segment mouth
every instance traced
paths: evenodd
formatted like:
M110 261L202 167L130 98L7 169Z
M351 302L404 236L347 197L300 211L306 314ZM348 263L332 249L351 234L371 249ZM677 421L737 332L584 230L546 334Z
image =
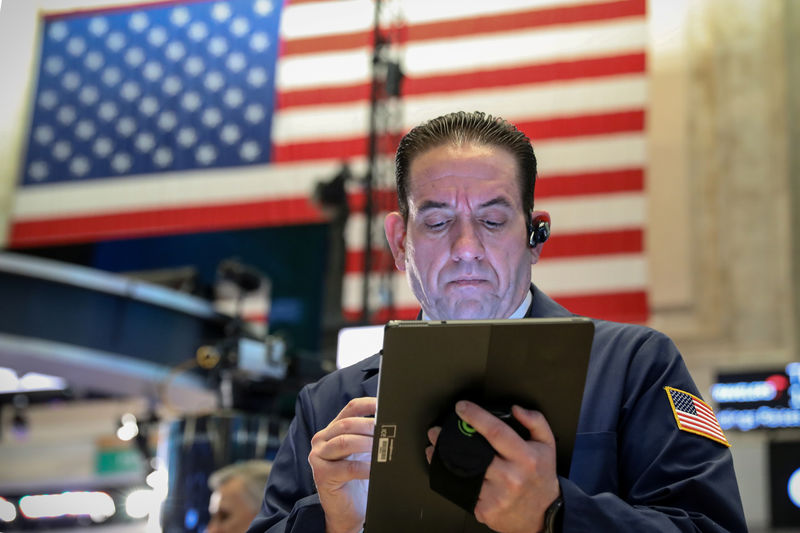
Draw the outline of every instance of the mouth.
M484 279L472 278L459 278L450 282L451 285L458 287L467 287L478 286L488 282Z

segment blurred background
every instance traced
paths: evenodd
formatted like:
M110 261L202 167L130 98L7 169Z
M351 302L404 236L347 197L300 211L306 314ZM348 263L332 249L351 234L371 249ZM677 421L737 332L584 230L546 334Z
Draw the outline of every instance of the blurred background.
M403 277L396 272L383 237L382 216L395 207L393 154L400 136L420 121L454 110L483 110L517 123L531 137L540 165L535 204L553 215L553 235L532 275L536 284L577 314L654 326L674 338L705 398L716 410L730 442L751 531L800 530L800 359L797 348L800 313L800 128L800 3L792 0L509 0L444 2L416 0L195 0L1 0L0 5L0 530L203 531L208 523L208 475L236 460L273 457L290 420L298 388L381 347L380 325L393 318L415 318L418 309Z

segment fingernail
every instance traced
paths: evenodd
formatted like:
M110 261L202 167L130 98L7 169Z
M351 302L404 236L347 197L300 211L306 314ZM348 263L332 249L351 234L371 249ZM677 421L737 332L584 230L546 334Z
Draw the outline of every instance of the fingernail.
M466 409L466 404L464 401L460 401L456 403L455 409L457 413L457 414L462 415Z

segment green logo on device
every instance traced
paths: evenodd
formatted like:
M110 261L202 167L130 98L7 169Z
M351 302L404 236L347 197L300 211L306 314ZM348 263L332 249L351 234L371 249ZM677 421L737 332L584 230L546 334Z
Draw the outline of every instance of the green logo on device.
M476 432L474 428L459 418L457 424L458 428L462 434L469 437L473 436Z

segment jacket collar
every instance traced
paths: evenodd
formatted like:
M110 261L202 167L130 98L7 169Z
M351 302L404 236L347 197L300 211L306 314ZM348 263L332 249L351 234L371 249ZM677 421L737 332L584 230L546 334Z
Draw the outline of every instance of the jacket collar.
M526 318L567 317L575 316L565 308L553 300L533 284L531 284L531 291L533 296L531 304L526 313ZM370 396L376 396L377 392L378 378L380 366L380 354L375 354L366 361L362 371L364 375L362 386L366 394ZM422 312L420 311L417 316L417 320L421 320Z

